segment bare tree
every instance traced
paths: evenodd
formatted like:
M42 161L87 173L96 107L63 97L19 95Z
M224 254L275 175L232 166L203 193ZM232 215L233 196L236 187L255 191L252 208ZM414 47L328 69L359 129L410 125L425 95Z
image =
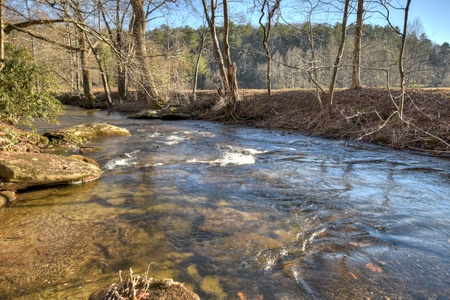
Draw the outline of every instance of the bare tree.
M133 11L133 17L131 27L131 31L134 43L136 54L136 59L138 60L140 68L142 72L143 81L142 84L149 109L157 109L161 108L160 102L160 97L155 85L155 81L146 57L146 41L145 37L146 29L146 17L144 9L144 0L130 0Z
M329 87L327 94L327 104L325 113L325 117L329 118L331 114L331 109L334 96L336 80L341 58L344 50L347 28L347 24L349 9L349 4L350 0L345 0L344 7L342 23L341 38L339 45L338 51L336 55L335 61L332 67L332 75Z
M399 80L399 87L401 93L397 104L394 100L393 102L397 110L398 116L398 122L400 130L400 134L403 134L404 130L403 125L404 121L404 117L403 112L406 93L406 75L404 65L405 48L406 44L407 36L408 23L409 11L411 0L406 0L406 4L404 8L400 8L392 6L389 1L384 0L380 0L381 5L384 7L386 12L385 17L388 22L390 26L395 32L401 36L401 41L398 60ZM404 10L403 26L401 31L395 26L391 23L390 16L390 9L400 9Z
M92 90L92 84L89 65L88 62L88 38L86 33L84 29L84 20L83 11L77 1L71 1L72 8L74 12L76 18L79 23L75 23L78 25L77 28L78 39L80 48L81 48L79 52L82 77L82 82L84 94L85 101L84 106L87 108L94 108L94 96Z
M18 16L23 21L15 23L10 22L4 27L4 31L8 34L15 30L26 34L30 36L32 40L36 39L44 41L71 51L78 51L80 64L82 76L81 75L85 101L84 106L91 108L93 107L94 96L92 92L92 87L88 59L88 48L87 41L88 27L85 21L86 18L84 14L87 13L87 7L81 8L80 1L56 1L51 3L43 2L41 7L45 17L41 18L33 19L30 11L28 9L26 15L16 8L8 6L8 10ZM60 37L55 38L47 33L57 32L61 29L56 26L59 23L72 24L76 30L76 35L77 43L73 45L70 37L68 43L61 42ZM50 26L51 30L46 31L42 30L33 30L33 27L43 26ZM60 31L63 35L67 34L71 35L72 31L65 26L63 32ZM28 1L24 4L28 7Z
M271 78L272 64L272 56L270 48L268 43L271 31L272 23L273 18L277 10L279 9L281 0L275 0L271 6L270 0L262 0L261 7L261 15L259 19L259 23L263 31L263 37L262 42L264 47L264 51L267 59L266 74L266 80L268 95L272 95L272 82ZM266 23L263 22L266 12L267 9L267 16Z
M0 0L0 71L4 68L5 62L4 43L4 29L3 31L4 25L4 0Z
M205 47L207 36L208 28L206 28L204 33L203 31L202 33L201 42L199 47L196 61L194 74L193 79L192 93L194 102L196 99L196 92L198 84L198 79L199 69L203 51Z
M317 67L318 62L316 54L315 43L315 35L313 31L312 17L316 9L322 5L320 0L314 3L310 0L306 0L309 7L308 12L306 17L305 28L308 42L309 46L310 58L309 67L307 71L309 78L315 86L315 96L319 105L321 112L325 111L324 110L321 94L323 93L326 94L326 93L319 81L318 66Z
M219 69L222 86L218 88L219 95L224 102L224 107L225 117L236 118L234 113L238 96L238 86L236 76L236 64L232 62L230 55L230 48L228 40L229 31L228 0L223 0L223 11L224 17L223 32L223 45L225 54L226 64L225 64L217 33L216 22L216 14L218 6L218 0L211 0L209 7L205 0L202 0L205 16L209 27L214 49L214 53L218 62Z
M115 37L114 42L115 40L115 45L119 55L116 66L117 66L117 82L118 88L119 102L127 98L128 91L127 82L127 59L123 58L128 56L125 53L125 48L123 34L123 18L120 14L120 0L116 0L115 27L116 25Z
M110 40L116 56L116 71L117 77L118 99L119 103L128 97L128 84L127 77L128 69L132 56L132 52L130 43L126 43L125 38L126 34L124 30L124 23L128 14L130 4L121 0L116 0L115 3L111 3L111 7L107 7L108 2L104 4L101 0L97 0L97 6ZM108 13L109 9L113 13Z
M357 89L361 87L361 53L362 29L364 9L364 0L358 0L357 13L355 32L354 47L353 54L352 77L352 84L351 89Z
M88 39L87 41L88 41L90 48L96 60L100 73L106 97L106 102L108 107L111 108L113 104L113 102L111 96L111 91L108 79L106 67L103 62L100 56L99 51L93 43Z

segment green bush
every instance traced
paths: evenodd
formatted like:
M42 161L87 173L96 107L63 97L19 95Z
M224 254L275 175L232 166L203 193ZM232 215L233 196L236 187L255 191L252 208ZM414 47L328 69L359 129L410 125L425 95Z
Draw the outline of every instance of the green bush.
M5 122L14 123L20 123L28 125L32 125L33 118L41 118L48 121L57 123L57 117L62 114L62 105L53 95L58 89L53 73L47 68L37 65L27 49L14 46L6 42L5 46L6 62L4 69L0 71L0 119Z

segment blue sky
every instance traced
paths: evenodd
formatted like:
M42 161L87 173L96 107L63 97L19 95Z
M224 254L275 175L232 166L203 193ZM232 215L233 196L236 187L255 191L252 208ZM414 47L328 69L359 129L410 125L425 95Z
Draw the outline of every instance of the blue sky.
M412 0L410 10L411 22L415 17L419 18L423 25L426 35L433 41L440 45L445 42L450 43L450 0Z
M411 0L410 9L408 19L409 23L413 23L415 19L419 19L423 27L424 32L428 38L439 45L445 42L450 43L450 0ZM391 10L390 14L391 23L401 28L403 27L404 10ZM375 13L370 14L365 17L369 17L366 22L374 24L385 25L386 21L382 16ZM406 0L391 0L392 4L398 7L404 7L406 3Z
M411 0L409 20L411 23L417 18L421 21L424 31L428 38L439 45L445 42L450 43L450 0ZM168 18L161 18L152 22L152 27L158 27L162 24L181 26L188 25L196 27L202 24L201 17L202 10L200 5L198 13L188 10L182 10L172 15ZM246 19L256 25L258 25L259 9L252 13L247 10L248 3L235 1L230 2L230 11L237 13L242 17L235 21L242 23ZM305 21L304 12L300 7L299 11L298 2L286 0L281 2L283 14L288 21L299 22ZM313 21L320 23L324 22L333 24L336 22L341 22L342 14L336 12L331 14L321 13L316 14ZM396 12L392 11L392 23L402 28L403 24L404 11L400 10ZM372 14L366 22L385 25L387 21L379 15ZM400 3L397 5L403 8L407 0L392 0L392 3ZM222 20L219 18L218 23Z

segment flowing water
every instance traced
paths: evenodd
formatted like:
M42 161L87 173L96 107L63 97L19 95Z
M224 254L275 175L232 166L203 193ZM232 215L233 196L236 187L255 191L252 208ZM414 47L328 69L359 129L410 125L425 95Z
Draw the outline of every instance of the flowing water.
M93 140L90 145L105 147L105 151L89 155L100 163L105 172L100 180L86 184L29 191L19 194L20 202L0 210L0 299L87 299L91 293L118 280L118 271L123 269L125 278L130 266L136 275L144 273L151 262L149 274L155 278L169 277L181 282L205 299L237 299L244 296L253 299L450 299L450 160L393 150L363 144L306 137L297 133L231 126L201 121L130 120L120 115L70 108L61 120L60 127L97 121L105 122L129 129L133 136ZM40 124L40 132L53 127Z

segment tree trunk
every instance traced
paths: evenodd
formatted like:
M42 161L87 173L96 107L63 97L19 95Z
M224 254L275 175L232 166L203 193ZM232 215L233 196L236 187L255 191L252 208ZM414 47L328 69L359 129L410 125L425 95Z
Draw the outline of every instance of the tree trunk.
M103 20L106 28L108 32L109 37L113 45L114 52L117 58L116 63L116 70L118 93L118 102L122 102L124 100L128 97L127 80L128 51L125 50L123 35L123 23L124 19L121 16L121 0L115 0L115 21L111 24L110 15L106 13L106 10L101 1L97 1L97 6Z
M309 47L311 54L310 66L309 77L315 86L315 96L321 112L324 112L324 107L322 101L322 93L326 94L323 88L319 82L319 78L317 70L316 57L315 41L312 23L313 8L311 8L308 14L307 19L308 32L307 35L308 39Z
M121 102L127 99L128 95L127 80L127 75L126 68L121 62L117 62L117 76L118 94L119 102Z
M229 116L234 117L234 112L236 108L236 105L238 97L238 85L236 76L237 72L237 68L236 63L233 63L231 59L230 49L228 35L229 37L229 27L228 0L223 0L224 18L224 30L223 41L226 58L227 66L228 87L226 108L225 112L227 117Z
M98 51L92 43L88 40L89 44L90 47L93 53L99 68L100 73L106 97L106 102L108 107L111 108L113 103L112 104L111 92L106 71L106 70L99 54L98 55Z
M116 0L116 14L115 19L116 17L115 26L116 26L115 33L115 41L116 47L119 52L117 56L118 60L117 63L117 77L118 93L119 103L126 99L128 95L127 78L127 63L124 57L123 27L120 16L120 0Z
M133 11L133 21L131 26L133 39L136 53L136 59L138 60L139 66L141 69L143 81L142 86L144 90L148 106L151 109L160 109L161 107L158 101L160 100L159 94L155 86L155 82L148 63L146 57L146 47L145 38L146 20L144 12L144 4L143 0L131 0L131 4Z
M80 57L80 61L82 80L83 89L84 95L85 100L84 107L89 108L94 108L94 96L92 92L92 85L90 76L90 72L88 67L87 50L88 49L86 32L79 26L83 26L77 24L77 31L79 46L81 49L79 57ZM83 23L84 17L83 19L82 11L78 3L74 1L74 7L73 7L76 18L78 22Z
M70 61L70 73L68 77L69 85L70 85L71 93L74 94L79 95L80 93L79 77L78 75L79 69L77 64L78 60L78 51L73 50L69 50L68 55L69 53ZM67 39L67 43L69 46L73 46L78 43L76 39L72 39L73 35L71 31L71 27L69 24L65 24L66 35Z
M214 56L215 54L219 66L220 78L222 82L222 87L219 87L219 89L224 89L228 86L228 79L226 75L225 67L223 58L217 34L215 18L216 18L216 4L214 0L211 0L211 16L209 16L208 7L206 0L202 0L203 5L206 18L208 23L213 44ZM223 93L219 90L219 94Z
M210 30L211 35L213 42L214 53L218 61L220 76L222 83L222 87L218 88L218 92L220 97L225 100L224 112L226 118L235 118L234 114L238 97L238 86L236 76L236 72L237 68L235 63L232 62L230 55L230 48L228 40L229 28L228 5L228 0L223 1L224 24L223 43L226 59L226 67L225 65L217 34L215 19L216 17L217 2L213 0L210 1L211 16L209 15L206 0L202 0L202 2L205 14Z
M345 0L341 35L341 40L339 46L338 52L333 66L333 70L331 79L328 91L327 100L327 105L325 115L326 118L329 118L331 114L331 109L334 96L336 80L337 78L337 73L339 68L340 60L341 60L344 48L346 36L346 29L348 16L349 4L350 0Z
M202 39L200 47L198 53L195 67L195 71L193 80L193 84L192 91L193 101L196 101L196 92L198 85L198 76L200 64L201 59L203 50L205 46L207 30L202 35Z
M84 107L89 108L94 108L94 96L92 92L92 85L90 76L90 72L88 67L87 52L87 47L86 34L83 30L79 30L79 43L82 50L80 52L80 60L82 76L82 82L85 101Z
M266 70L266 80L268 95L270 96L272 93L272 82L271 78L272 62L271 52L268 43L271 31L271 26L273 17L276 11L279 7L281 0L276 0L272 8L270 8L269 0L264 0L261 7L261 16L259 20L260 25L263 30L263 37L262 41L267 61ZM267 22L264 26L263 19L265 14L265 10L266 6L268 10Z
M404 129L403 126L403 115L405 96L405 82L406 76L404 68L404 55L407 35L407 31L409 11L411 0L407 0L407 3L405 8L403 28L401 44L398 66L399 66L400 82L400 88L401 92L400 99L398 107L399 120L400 134L403 134Z
M0 0L0 71L4 68L5 64L4 42L5 37L4 36L4 29L3 31L4 25L4 19L3 21L4 15L4 8L3 3L4 5L4 0Z
M361 47L362 31L362 27L364 8L364 0L358 0L357 15L355 31L354 50L353 55L352 78L352 84L351 89L357 89L361 87Z

